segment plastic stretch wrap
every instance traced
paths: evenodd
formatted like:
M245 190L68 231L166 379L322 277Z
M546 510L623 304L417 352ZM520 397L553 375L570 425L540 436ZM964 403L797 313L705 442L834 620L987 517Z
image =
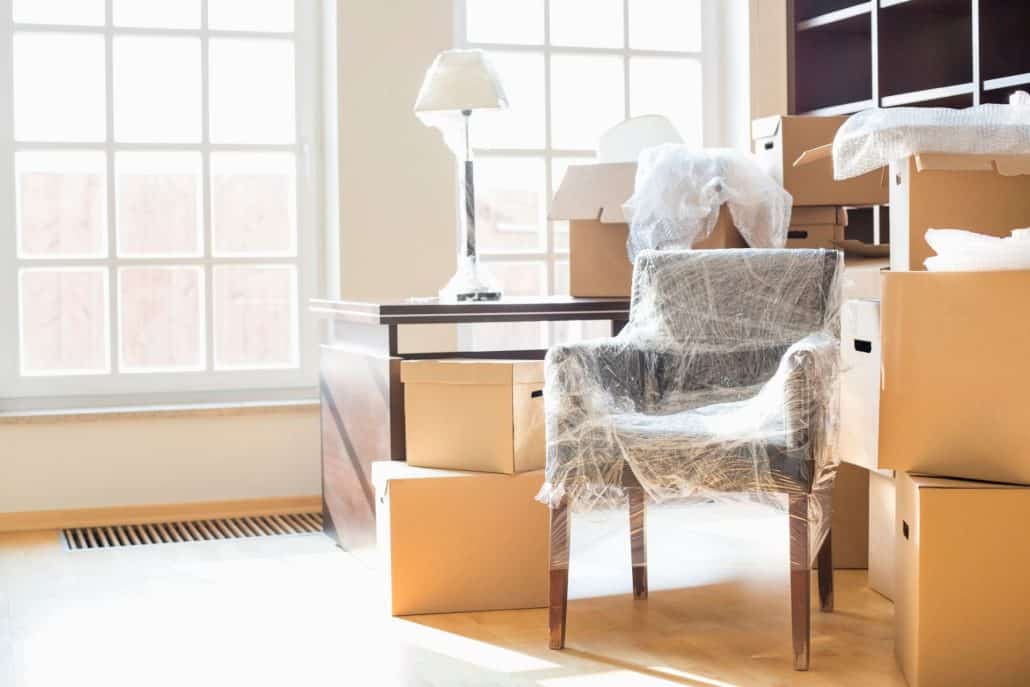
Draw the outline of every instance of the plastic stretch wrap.
M1030 239L1026 235L1027 229L1014 230L1012 237L998 237L954 229L929 229L926 233L926 241L938 254L927 259L925 265L929 271L983 271L1006 270L1030 270Z
M753 248L782 248L786 242L793 197L762 170L751 156L731 149L692 150L683 144L665 144L642 151L639 157L633 196L624 205L630 224L628 251L632 261L643 250L687 249L710 235L714 229L721 206L727 204L734 223L747 243Z
M962 109L936 108L895 108L866 110L851 116L837 131L833 144L834 177L839 180L858 176L885 166L891 162L922 152L974 154L1030 154L1030 107L1023 98L1013 98L1013 104L988 104Z
M792 566L807 569L829 529L832 488L836 474L837 394L841 253L823 250L642 251L635 264L630 322L617 337L551 348L546 359L545 407L547 427L546 483L537 498L559 513L626 506L627 502L666 502L686 498L755 500L791 512L792 539ZM567 566L568 547L558 526L553 532L551 568Z

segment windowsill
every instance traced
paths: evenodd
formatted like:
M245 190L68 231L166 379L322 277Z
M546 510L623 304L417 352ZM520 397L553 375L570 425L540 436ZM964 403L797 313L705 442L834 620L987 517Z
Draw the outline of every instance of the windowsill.
M67 421L89 421L119 419L163 418L197 416L230 416L290 412L302 412L319 406L318 399L302 400L174 404L71 408L52 410L33 410L0 412L0 424L22 424Z

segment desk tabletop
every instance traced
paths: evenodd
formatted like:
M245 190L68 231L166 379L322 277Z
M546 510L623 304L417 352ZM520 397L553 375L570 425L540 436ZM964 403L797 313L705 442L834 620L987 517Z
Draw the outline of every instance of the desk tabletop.
M408 324L500 322L560 320L626 320L629 316L629 298L578 298L566 296L544 296L540 297L510 297L495 301L454 303L442 302L435 298L386 300L377 302L313 299L310 304L312 312L346 322L387 325Z

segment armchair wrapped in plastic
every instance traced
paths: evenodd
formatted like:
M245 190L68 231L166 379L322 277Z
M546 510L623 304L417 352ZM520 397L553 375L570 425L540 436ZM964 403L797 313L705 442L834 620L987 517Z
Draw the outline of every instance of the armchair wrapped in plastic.
M711 251L643 251L635 263L630 322L616 338L555 347L548 353L546 367L547 464L545 486L538 497L552 508L552 647L564 642L564 601L555 605L554 585L567 587L569 514L576 511L629 505L636 596L646 597L646 565L643 536L644 504L693 497L751 499L789 511L792 581L808 612L808 571L816 554L829 556L830 499L838 461L834 453L837 412L841 255L833 250L719 250ZM796 666L807 667L807 614L803 632L795 625ZM822 598L824 610L833 604L828 592Z

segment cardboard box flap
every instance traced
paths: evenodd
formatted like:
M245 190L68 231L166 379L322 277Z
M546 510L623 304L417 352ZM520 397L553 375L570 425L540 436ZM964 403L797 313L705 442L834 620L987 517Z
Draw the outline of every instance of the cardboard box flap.
M502 385L543 383L544 375L544 361L467 360L453 359L445 360L404 360L401 365L401 383L477 384L488 385Z
M979 155L936 153L920 153L915 156L916 169L920 172L928 170L975 171L992 171L1005 176L1013 176L1030 174L1030 155Z
M780 129L782 117L779 114L752 120L752 140L757 140L772 137L777 135Z
M931 488L964 489L1026 489L1030 488L1024 485L995 482L940 477L909 473L909 477L916 489Z
M621 207L633 194L637 163L622 162L569 166L562 181L553 198L549 218L555 220L600 220L607 223L621 223L626 221Z

